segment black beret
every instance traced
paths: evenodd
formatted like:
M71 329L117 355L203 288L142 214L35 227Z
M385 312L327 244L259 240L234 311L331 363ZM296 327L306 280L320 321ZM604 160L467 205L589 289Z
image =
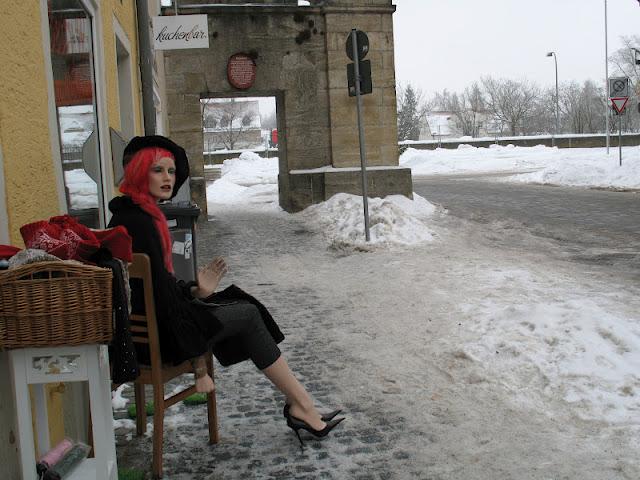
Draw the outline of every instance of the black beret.
M189 162L185 150L167 137L156 135L150 135L146 136L137 136L132 138L125 148L123 155L123 168L127 165L135 153L145 148L152 147L157 147L165 149L171 152L174 156L176 168L176 179L171 198L175 197L179 189L189 176Z

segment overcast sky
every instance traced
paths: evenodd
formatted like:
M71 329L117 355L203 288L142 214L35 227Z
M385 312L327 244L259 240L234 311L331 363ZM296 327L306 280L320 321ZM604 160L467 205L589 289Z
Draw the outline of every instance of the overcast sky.
M397 81L418 86L428 95L446 88L452 91L460 91L483 75L517 79L528 78L543 86L555 85L554 60L545 54L553 49L557 54L559 82L574 80L581 82L588 79L604 82L605 70L604 0L393 0L397 10L394 15L395 64ZM637 0L607 0L609 55L621 46L619 36L624 35L640 35L640 6Z

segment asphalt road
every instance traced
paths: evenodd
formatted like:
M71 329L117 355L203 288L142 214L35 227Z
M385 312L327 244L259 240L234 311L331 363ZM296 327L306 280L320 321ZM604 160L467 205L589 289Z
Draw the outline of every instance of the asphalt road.
M640 192L619 192L579 188L505 183L487 175L442 175L442 176L414 177L414 191L434 203L440 204L448 210L449 215L498 228L519 228L552 241L578 261L611 266L640 273Z

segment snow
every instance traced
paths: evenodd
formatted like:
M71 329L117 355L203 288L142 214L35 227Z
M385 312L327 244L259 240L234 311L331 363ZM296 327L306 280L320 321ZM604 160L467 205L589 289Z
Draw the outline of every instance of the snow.
M554 136L546 135L529 135L507 136L485 136L481 137L463 136L455 138L450 138L439 140L408 140L398 141L399 145L429 144L430 145L450 143L458 143L462 140L485 141L495 142L497 140L501 141L520 140L548 140L553 137L558 138L605 138L607 134L601 133L588 133L586 134L559 134ZM622 137L629 136L637 136L637 133L622 133Z
M400 165L411 168L413 175L510 172L519 173L501 181L619 189L640 189L640 147L622 147L622 166L619 165L618 148L612 148L608 156L605 148L588 148L562 149L540 145L535 147L503 146L478 147L462 144L456 149L421 150L409 148L400 156Z
M547 411L550 398L560 398L582 418L608 421L613 424L626 425L636 422L639 414L640 329L637 313L615 289L591 286L568 275L558 273L553 262L540 263L522 258L508 258L495 247L497 261L456 251L446 255L446 266L437 258L430 259L429 268L442 269L457 279L453 285L438 277L429 285L430 302L435 302L441 294L445 297L463 296L454 308L460 311L469 335L448 339L455 358L465 358L491 372L512 394L513 401L524 407ZM400 157L401 166L410 167L414 175L519 172L500 181L622 188L640 188L640 147L623 148L623 166L618 166L617 149L607 156L605 148L579 149L559 149L542 146L530 147L494 146L485 149L462 144L457 150L440 149L433 151L409 149ZM290 217L306 223L310 230L324 236L326 246L340 250L380 252L391 249L399 251L399 258L412 256L412 251L440 240L435 223L443 214L442 209L415 194L413 201L401 196L369 199L372 242L364 242L361 197L342 193ZM207 187L209 213L238 209L259 211L267 206L273 214L288 216L277 205L277 160L242 154L240 158L226 161L222 169L222 178ZM458 234L450 232L444 236L456 238ZM463 260L467 254L474 262Z
M76 169L64 172L66 185L68 189L72 209L79 209L97 208L98 204L97 189L97 185L86 173L83 169Z
M465 353L486 365L493 365L501 371L502 380L506 385L516 386L532 367L538 369L545 380L544 391L558 391L565 401L576 405L578 414L585 419L604 419L613 423L627 423L639 416L640 404L636 396L639 380L637 373L640 369L640 332L637 315L633 316L622 308L616 295L603 295L595 300L593 293L575 285L570 289L551 283L554 292L545 303L531 297L524 292L535 292L541 289L540 278L530 270L512 269L484 270L473 279L479 285L489 285L492 292L511 290L521 291L519 302L506 305L495 298L495 293L487 298L462 307L474 320L468 327L481 334L480 341L466 346ZM530 404L537 385L513 390L523 404Z
M322 232L328 244L335 248L370 250L374 248L412 245L432 241L433 236L426 222L436 211L436 207L415 193L413 201L401 195L388 196L384 199L372 198L369 203L371 241L367 243L364 236L364 224L362 198L354 195L338 194L327 201L310 207L298 214L306 223L310 230ZM237 158L224 161L221 171L221 178L207 187L208 210L210 214L222 209L241 206L273 210L279 210L277 182L278 168L278 158L265 159L252 152L245 152Z
M124 409L129 401L129 400L123 397L122 393L124 389L130 387L126 384L121 384L116 390L112 392L112 406L114 410Z
M436 210L435 206L415 193L413 201L401 195L394 195L383 198L371 198L368 203L370 230L370 242L366 242L364 235L363 197L344 193L332 196L328 201L309 207L299 214L308 224L311 229L323 234L331 247L364 250L371 250L381 247L402 246L413 245L433 241L433 236L426 221Z
M237 158L225 160L221 168L222 177L207 187L207 197L210 213L219 208L225 208L230 206L248 204L268 209L279 209L277 200L278 196L277 180L278 168L278 157L263 158L253 152L244 152Z

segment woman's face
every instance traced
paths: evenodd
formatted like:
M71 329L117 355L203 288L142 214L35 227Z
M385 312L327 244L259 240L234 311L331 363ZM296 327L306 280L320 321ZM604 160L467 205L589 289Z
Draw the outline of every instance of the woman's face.
M175 163L173 159L166 156L162 156L153 163L149 171L149 192L157 201L170 199L172 195L175 182Z

